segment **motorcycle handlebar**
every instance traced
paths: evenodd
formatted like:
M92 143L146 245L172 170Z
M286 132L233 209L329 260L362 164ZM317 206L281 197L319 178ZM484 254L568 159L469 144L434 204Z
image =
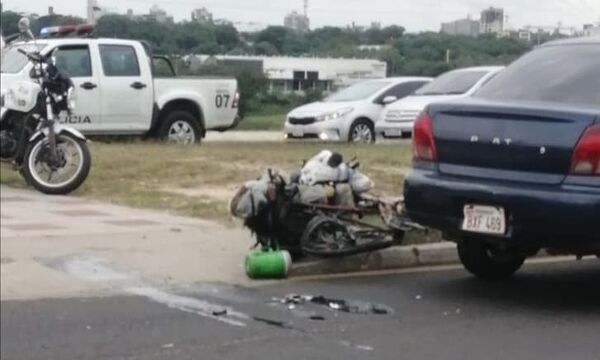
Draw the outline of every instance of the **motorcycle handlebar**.
M16 50L27 57L28 59L35 62L42 62L42 58L40 54L38 52L28 53L28 52L20 48Z

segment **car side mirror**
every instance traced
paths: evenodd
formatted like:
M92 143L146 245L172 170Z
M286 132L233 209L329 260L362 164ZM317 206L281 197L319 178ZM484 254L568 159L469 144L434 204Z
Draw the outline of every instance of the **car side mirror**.
M388 96L384 97L381 103L384 105L387 105L397 101L399 99L395 96Z

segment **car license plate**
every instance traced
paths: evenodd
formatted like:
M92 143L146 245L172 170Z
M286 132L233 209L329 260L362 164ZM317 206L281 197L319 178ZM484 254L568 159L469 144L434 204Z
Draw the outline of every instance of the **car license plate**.
M295 130L293 131L292 132L292 136L298 138L300 138L304 136L304 135L303 131L299 130Z
M465 231L477 233L497 235L504 235L506 231L506 221L505 212L502 207L475 205L465 205L464 210L464 220L462 226L462 230Z
M402 136L403 133L402 130L398 129L389 129L385 131L385 135L389 137L398 137Z

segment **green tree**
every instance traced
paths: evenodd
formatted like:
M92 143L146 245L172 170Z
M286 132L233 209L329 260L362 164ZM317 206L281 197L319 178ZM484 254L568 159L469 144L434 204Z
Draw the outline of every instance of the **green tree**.
M274 45L267 41L261 41L254 46L255 52L256 55L260 55L271 56L279 55L279 51Z
M18 32L18 22L22 16L21 14L11 11L2 11L0 18L0 32L5 36L15 34Z
M230 25L216 25L214 28L216 40L223 50L223 52L227 52L232 50L239 46L241 42L239 34L237 30L234 26Z

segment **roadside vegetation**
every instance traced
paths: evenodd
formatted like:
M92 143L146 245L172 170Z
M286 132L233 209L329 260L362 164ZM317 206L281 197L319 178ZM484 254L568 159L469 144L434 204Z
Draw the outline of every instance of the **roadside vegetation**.
M401 194L402 180L410 164L410 144L378 145L334 145L318 143L206 143L199 147L183 147L165 144L134 141L129 143L120 142L108 144L97 142L90 143L93 156L92 170L89 178L74 195L127 206L163 210L183 215L215 220L226 224L231 221L227 211L227 204L232 195L244 182L258 177L270 167L291 171L301 166L301 161L311 157L324 148L342 152L347 159L357 156L362 165L361 169L376 182L376 193L396 196ZM22 188L26 186L21 177L6 164L1 164L0 183Z
M249 130L272 131L281 131L283 127L286 115L286 113L277 113L273 114L252 114L245 117L244 119L236 129L237 130Z

